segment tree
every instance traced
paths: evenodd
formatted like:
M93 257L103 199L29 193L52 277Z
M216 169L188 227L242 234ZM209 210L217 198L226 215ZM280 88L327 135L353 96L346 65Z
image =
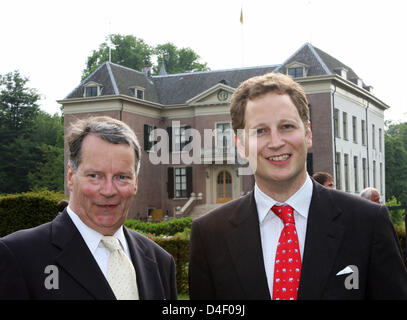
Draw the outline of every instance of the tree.
M91 55L87 58L86 67L82 72L82 80L92 73L98 67L104 62L109 60L109 42L111 49L111 62L140 71L141 71L146 64L153 67L154 74L158 74L164 58L166 71L171 74L178 73L209 70L206 63L202 63L198 62L200 58L191 48L184 48L178 49L174 44L169 43L158 45L154 48L146 43L141 39L131 35L112 34L106 37L106 41L101 44L98 50L94 50ZM153 66L154 57L157 63Z
M385 150L386 166L385 170L386 178L386 200L389 201L393 196L404 205L407 204L407 123L395 124L387 123L388 127L385 133Z
M91 73L104 62L109 60L109 44L111 47L111 62L137 70L142 70L146 63L151 64L151 57L154 52L153 48L147 44L143 40L131 35L112 34L106 37L106 41L101 44L98 50L93 50L92 55L87 58L86 68L82 72L82 80L86 78Z
M156 54L158 57L158 65L153 68L155 74L158 74L162 66L162 62L164 61L165 68L167 73L171 74L187 72L205 71L209 70L206 63L199 63L200 56L193 51L192 49L188 48L184 48L178 49L173 43L167 43L162 45L157 45L155 49Z
M0 136L1 142L6 142L18 135L20 136L30 134L30 130L32 126L33 121L39 110L37 101L41 98L35 89L27 88L26 85L28 78L21 77L19 70L5 74L4 76L0 75Z
M55 191L64 191L64 150L63 146L61 147L44 144L36 147L42 157L34 169L29 172L27 178L28 186L30 190L45 189Z
M37 102L40 97L36 90L27 87L27 78L22 77L18 71L0 75L0 193L19 193L27 191L33 188L44 188L57 191L63 190L64 186L63 178L64 174L64 159L63 118L56 114L52 116L40 110Z
M12 193L26 191L28 187L26 181L26 176L38 159L38 154L34 151L35 147L33 143L30 139L34 131L34 121L39 111L39 106L36 104L40 97L36 90L26 87L28 79L21 76L17 70L0 76L0 193Z

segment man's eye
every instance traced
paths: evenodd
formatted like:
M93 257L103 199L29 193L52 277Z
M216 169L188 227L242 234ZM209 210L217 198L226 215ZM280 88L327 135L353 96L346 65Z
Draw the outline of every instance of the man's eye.
M284 124L282 127L282 128L287 130L288 129L292 129L294 126L291 124Z
M99 177L99 175L97 174L92 173L92 174L87 175L91 178L95 179Z
M265 133L265 129L257 129L256 131L257 135L261 135L261 134Z

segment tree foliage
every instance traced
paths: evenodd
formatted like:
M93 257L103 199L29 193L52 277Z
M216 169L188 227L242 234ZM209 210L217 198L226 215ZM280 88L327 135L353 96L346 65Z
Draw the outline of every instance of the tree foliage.
M189 48L177 48L173 43L168 43L155 46L148 45L144 40L131 35L110 34L106 37L106 41L101 44L98 49L93 51L91 55L87 58L86 67L82 72L82 80L88 76L105 61L109 61L109 47L110 45L111 62L140 71L147 65L152 66L154 74L158 74L162 65L164 59L166 72L170 74L177 73L199 71L209 70L206 63L199 63L200 56ZM157 59L157 63L152 62Z
M21 76L17 70L0 76L0 193L19 193L27 191L33 188L47 188L53 190L63 190L63 122L58 115L51 116L40 110L37 103L40 97L36 90L27 87L28 79Z
M386 200L390 200L393 196L405 206L407 203L407 123L393 124L395 123L387 123L388 128L385 133L385 150L386 166L385 170L386 178Z
M165 44L156 46L155 51L158 58L158 65L153 68L155 74L158 74L162 66L163 61L167 73L172 74L187 72L201 71L205 71L209 70L206 63L199 63L200 56L191 49L189 48L184 48L178 49L174 44L170 43Z

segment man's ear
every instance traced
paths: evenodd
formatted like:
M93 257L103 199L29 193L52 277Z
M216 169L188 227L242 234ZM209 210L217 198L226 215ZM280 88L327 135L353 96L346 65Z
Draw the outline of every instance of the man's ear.
M307 140L307 147L309 150L312 146L312 135L311 126L310 122L308 122L306 138Z
M67 186L70 192L72 192L73 185L73 181L74 171L70 164L68 164L67 167Z
M137 175L135 179L134 194L133 193L134 197L137 193L138 185L138 177Z

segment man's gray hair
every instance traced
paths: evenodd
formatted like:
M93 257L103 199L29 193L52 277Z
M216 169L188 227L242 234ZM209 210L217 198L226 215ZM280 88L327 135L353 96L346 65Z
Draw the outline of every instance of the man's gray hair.
M128 125L121 121L107 116L100 116L96 117L91 117L78 120L71 124L67 138L70 155L69 156L69 163L75 173L81 162L81 149L84 138L89 134L95 135L108 142L115 144L126 144L134 148L135 156L135 166L136 176L138 175L140 167L140 146L137 138L134 132Z
M377 189L370 187L366 187L368 188L363 189L360 194L361 197L366 199L371 200L372 198L372 191Z

